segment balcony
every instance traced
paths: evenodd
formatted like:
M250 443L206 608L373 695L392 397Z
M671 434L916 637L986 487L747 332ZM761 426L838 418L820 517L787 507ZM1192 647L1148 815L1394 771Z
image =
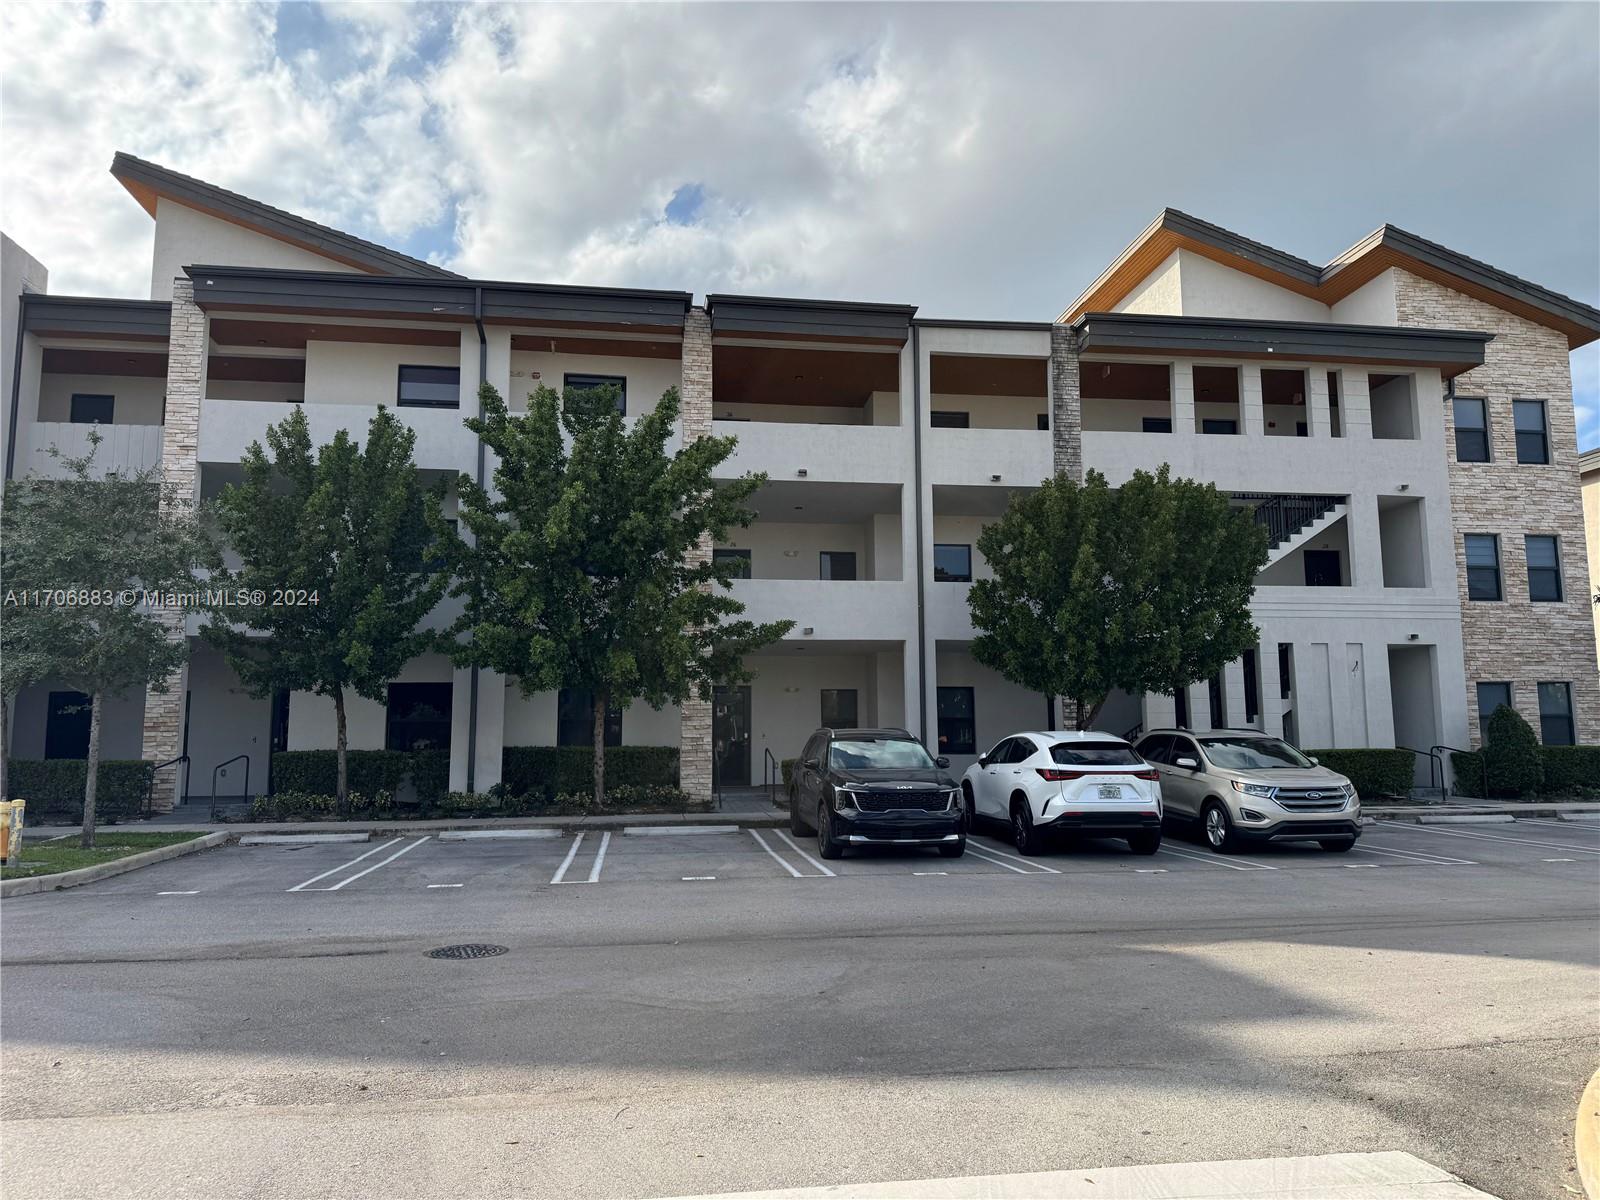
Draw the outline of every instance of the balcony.
M93 475L101 477L113 470L129 475L159 465L162 457L163 426L156 424L92 424L57 422L35 422L29 430L16 464L16 476L31 474L39 478L65 478L68 474L62 463L49 454L52 445L65 457L80 457L90 452L90 431L98 431L101 441L91 468Z
M969 642L976 636L968 603L972 583L935 581L928 584L926 590L926 611L927 631L929 638L937 642Z
M339 429L347 429L359 439L378 410L376 405L333 403L211 400L202 401L198 461L210 464L237 464L252 441L264 441L267 427L285 419L296 407L304 411L314 446L328 443ZM420 469L455 471L471 470L476 461L477 440L463 425L459 409L393 408L389 409L417 435L413 458Z
M814 642L896 642L904 640L915 627L915 586L904 581L859 581L760 579L735 579L730 590L733 597L745 605L745 618L757 622L793 620L796 627L784 638L784 644Z
M934 428L927 432L927 470L929 481L935 485L992 485L1035 487L1054 473L1052 438L1048 431L1006 428Z
M860 425L831 425L749 421L713 420L713 434L737 438L736 451L718 470L722 477L736 477L747 472L766 472L773 481L801 478L819 482L865 482L904 483L912 477L910 432L898 426Z
M1114 487L1126 481L1137 468L1152 471L1164 462L1170 464L1173 475L1213 483L1224 490L1295 493L1306 491L1314 481L1316 491L1348 494L1403 482L1423 483L1443 473L1444 457L1437 447L1422 447L1416 442L1365 439L1299 438L1240 435L1221 436L1179 432L1168 433L1086 430L1082 436L1084 466L1102 471Z

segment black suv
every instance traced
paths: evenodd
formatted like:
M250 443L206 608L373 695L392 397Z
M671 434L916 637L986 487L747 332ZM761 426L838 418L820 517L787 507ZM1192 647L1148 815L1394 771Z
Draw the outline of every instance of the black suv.
M923 744L903 729L821 729L812 734L792 770L790 789L790 826L795 835L816 832L820 856L836 860L848 845L935 845L944 857L961 857L966 845L965 815L958 784L947 772L948 758L931 759Z

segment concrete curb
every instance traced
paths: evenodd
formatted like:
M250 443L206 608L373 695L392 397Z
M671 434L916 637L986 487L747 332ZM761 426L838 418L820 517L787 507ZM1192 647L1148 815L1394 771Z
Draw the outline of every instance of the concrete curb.
M232 839L260 836L283 838L336 833L365 832L375 835L410 836L425 834L439 836L448 832L463 832L547 829L563 835L587 831L620 831L627 826L672 826L714 824L733 824L743 829L788 827L787 812L712 812L693 813L633 814L622 813L580 816L518 817L503 818L329 822L280 822L151 824L137 830L152 832L222 832ZM101 832L130 832L129 825L103 828Z
M1487 816L1502 821L1526 818L1572 820L1600 820L1600 811L1590 811L1595 806L1531 806L1523 807L1501 806L1364 806L1362 815L1384 820L1431 822L1435 820L1480 819Z
M230 833L217 832L190 841L157 848L111 861L75 870L30 878L23 878L0 881L0 898L66 889L97 881L221 845L230 840Z
M1515 823L1516 818L1510 814L1481 813L1483 814L1431 814L1419 815L1416 819L1418 824L1470 824L1483 823L1496 824Z
M304 845L338 843L346 844L368 842L371 837L371 832L347 832L284 834L254 833L241 835L238 840L241 846L271 845L282 845L287 844Z
M1581 1183L1589 1200L1600 1200L1600 1070L1597 1070L1588 1083L1581 1097L1575 1121L1574 1138L1574 1152Z

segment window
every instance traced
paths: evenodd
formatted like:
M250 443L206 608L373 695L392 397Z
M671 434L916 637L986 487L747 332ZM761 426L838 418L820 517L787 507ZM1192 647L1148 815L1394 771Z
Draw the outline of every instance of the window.
M1227 720L1224 699L1224 687L1222 675L1218 674L1211 677L1208 682L1209 715L1211 728L1227 728Z
M403 751L439 749L449 750L450 742L452 699L452 685L448 683L395 683L389 685L386 721L386 749Z
M1549 535L1526 535L1525 546L1530 600L1537 602L1561 602L1563 595L1557 538Z
M858 693L856 689L821 689L821 719L820 723L823 727L835 729L849 729L859 727L858 714Z
M1256 649L1245 649L1242 658L1244 685L1245 723L1251 725L1255 723L1259 715L1259 669Z
M1176 690L1174 694L1174 706L1175 712L1174 725L1179 728L1187 728L1190 723L1187 687Z
M1170 763L1172 736L1158 734L1147 737L1138 743L1136 750L1139 756L1149 763Z
M291 693L289 689L277 689L272 692L269 731L269 749L271 753L283 752L289 749L288 731Z
M1171 433L1173 428L1171 417L1153 417L1147 416L1142 418L1141 425L1142 433Z
M932 410L930 414L930 424L932 428L970 428L970 414L964 411Z
M732 579L752 579L752 553L751 549L715 548L713 552L713 561L718 564L729 563L734 565Z
M1292 643L1278 643L1277 652L1279 671L1279 699L1290 699L1292 690L1293 676Z
M1455 399L1453 404L1456 458L1457 462L1490 462L1490 449L1486 412L1486 401L1482 398L1464 397Z
M1501 574L1498 553L1498 539L1495 535L1477 534L1468 534L1464 536L1468 583L1468 599L1479 601L1497 601L1502 598L1501 585Z
M1545 405L1543 401L1515 400L1513 404L1513 412L1517 462L1521 464L1545 464L1549 463L1547 427L1545 417Z
M1512 707L1512 688L1510 682L1480 682L1476 684L1477 707L1481 731L1486 726L1489 719L1497 708L1501 706Z
M558 694L558 713L557 746L593 746L594 708L592 693L586 690L562 688ZM615 705L608 705L605 726L605 745L609 747L622 745L622 709Z
M1539 705L1541 741L1546 745L1575 745L1575 732L1571 700L1570 684L1563 682L1539 682L1537 688Z
M1071 742L1061 742L1052 746L1050 751L1053 761L1063 766L1118 766L1139 765L1140 759L1131 747L1119 743Z
M832 768L844 770L883 769L933 769L934 762L919 741L903 738L851 739L832 742L829 751L829 763Z
M857 579L856 560L856 552L824 551L819 554L819 580L852 581Z
M625 415L627 410L626 399L626 377L567 373L563 379L565 389L590 390L611 386L617 388L616 403L618 415Z
M1309 769L1314 765L1296 749L1277 738L1265 737L1204 737L1201 742L1213 766L1227 770L1247 771L1289 769Z
M1202 418L1201 434L1216 435L1234 435L1238 433L1238 421L1234 419L1210 418Z
M1178 758L1186 758L1197 763L1201 762L1200 754L1193 741L1185 737L1175 736L1171 739L1169 764L1175 765Z
M974 688L969 687L937 687L937 704L938 751L940 755L975 754Z
M75 393L71 395L69 421L75 424L113 424L114 399L113 395Z
M971 569L971 546L967 544L936 544L934 548L934 577L936 582L970 582L972 578Z
M1037 429L1040 431L1049 431L1049 417L1047 413L1039 413L1037 416Z
M89 740L92 698L84 693L72 691L53 691L49 693L44 755L46 759L87 759Z
M1024 762L1038 752L1038 748L1031 739L1019 736L1009 740L1009 748L1005 756L1001 761L1012 764Z
M401 407L459 408L460 372L456 367L401 365L398 369L397 405Z

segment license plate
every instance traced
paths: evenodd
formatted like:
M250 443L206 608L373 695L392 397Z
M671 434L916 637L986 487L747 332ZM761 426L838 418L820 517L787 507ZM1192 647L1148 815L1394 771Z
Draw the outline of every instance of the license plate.
M1122 799L1122 789L1120 785L1103 784L1098 787L1098 794L1101 799Z

